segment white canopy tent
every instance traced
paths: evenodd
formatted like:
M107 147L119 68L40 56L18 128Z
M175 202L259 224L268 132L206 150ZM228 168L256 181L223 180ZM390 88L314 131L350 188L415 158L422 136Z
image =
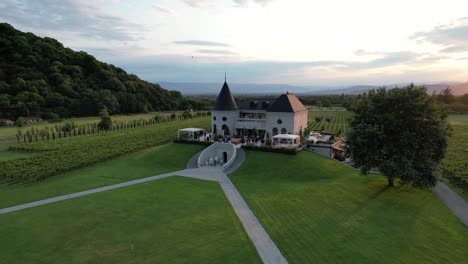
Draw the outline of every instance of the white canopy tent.
M205 130L201 128L184 128L178 130L178 139L180 139L181 135L181 131L184 135L184 133L188 133L189 137L187 139L187 137L184 139L195 140L199 140L203 135Z
M272 137L272 146L275 147L295 147L299 145L300 143L300 137L299 135L283 134L279 134Z

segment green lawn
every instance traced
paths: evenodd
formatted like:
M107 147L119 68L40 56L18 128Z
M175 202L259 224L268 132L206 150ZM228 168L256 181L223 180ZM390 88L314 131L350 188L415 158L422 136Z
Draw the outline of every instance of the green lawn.
M218 183L179 177L172 177L156 181L91 195L15 212L0 216L0 231L1 263L19 263L160 263L261 263L253 246Z
M161 146L156 147L120 158L100 163L96 165L73 171L60 175L27 185L21 184L0 184L0 208L1 208L70 193L94 188L140 178L156 175L173 171L184 169L187 163L192 156L203 149L203 146L198 145L178 144L166 144Z
M455 125L459 125L468 126L468 114L460 114L456 115L449 115L448 119L450 124Z
M265 228L290 263L467 263L468 255L468 228L445 207L431 191L415 189L409 186L387 189L385 177L378 175L361 176L356 170L334 161L309 152L302 152L295 156L248 151L246 161L240 169L229 176Z

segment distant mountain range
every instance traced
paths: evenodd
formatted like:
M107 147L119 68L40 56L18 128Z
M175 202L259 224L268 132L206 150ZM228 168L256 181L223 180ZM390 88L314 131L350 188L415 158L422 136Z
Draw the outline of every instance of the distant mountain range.
M346 94L357 95L382 86L372 85L340 86L331 86L327 87L321 86L302 86L279 84L260 84L238 83L229 83L231 90L237 95L252 95L279 94L287 92L287 91L303 95L323 95ZM157 82L163 87L170 90L177 90L186 95L214 95L219 93L223 83L201 83L179 82ZM446 88L449 87L455 95L460 95L468 93L468 82L462 83L451 82L449 83L425 84L429 94L435 93L439 93ZM402 87L407 84L392 84L385 86L389 88Z
M468 94L468 82L464 82L466 83L455 83L443 84L445 83L438 84L434 84L426 85L427 91L431 94L435 92L437 95L441 91L449 87L454 95L459 95Z
M296 93L306 93L315 90L319 89L319 87L306 87L289 85L279 84L258 84L232 83L228 82L230 88L236 95L251 94L257 94L261 95L270 94L278 94L285 93L288 91ZM218 94L223 84L222 82L218 83L201 83L179 82L156 82L163 87L170 90L176 90L180 92L185 95L209 95Z

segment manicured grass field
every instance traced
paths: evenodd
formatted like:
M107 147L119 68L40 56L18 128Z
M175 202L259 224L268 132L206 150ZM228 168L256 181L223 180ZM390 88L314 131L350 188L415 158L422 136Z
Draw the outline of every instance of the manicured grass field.
M290 263L460 263L468 263L468 228L445 207L431 191L415 189L409 186L387 189L385 177L378 175L361 176L359 172L345 165L309 152L302 152L295 156L248 151L246 161L240 169L229 176L269 234Z
M11 213L0 216L0 233L1 263L21 263L171 263L261 263L253 246L218 183L179 177L172 177L156 181L91 195Z
M187 163L192 156L203 149L203 146L182 144L167 144L133 154L121 158L103 162L93 166L73 171L60 175L27 185L21 184L0 184L0 208L52 197L108 185L131 180L160 174L178 170L185 169Z
M457 125L468 126L468 114L460 114L456 115L450 115L448 118L450 124L453 125Z

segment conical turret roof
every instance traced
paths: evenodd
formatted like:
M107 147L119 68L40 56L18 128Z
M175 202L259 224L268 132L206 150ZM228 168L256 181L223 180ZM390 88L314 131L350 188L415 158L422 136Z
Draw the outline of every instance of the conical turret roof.
M226 81L225 81L221 90L218 96L214 107L213 110L224 111L238 110L238 107L232 94Z

